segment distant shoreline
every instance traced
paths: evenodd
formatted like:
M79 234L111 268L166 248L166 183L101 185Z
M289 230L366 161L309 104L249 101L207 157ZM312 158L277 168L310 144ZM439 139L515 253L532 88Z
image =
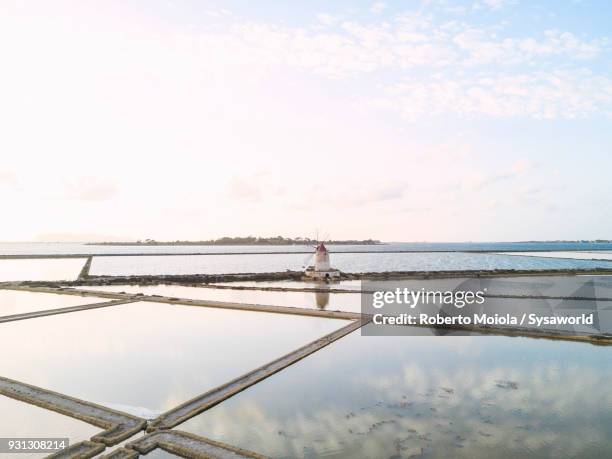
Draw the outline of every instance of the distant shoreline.
M84 245L93 246L206 246L309 246L317 244L319 241L307 239L291 239L261 238L261 240L249 241L237 241L243 238L224 238L220 240L194 241L155 241L147 240L143 241L95 242L85 242ZM612 240L599 239L595 240L556 240L501 242L440 242L428 243L430 242L406 243L409 244L429 244L433 245L440 244L471 244L475 245L482 244L611 244ZM390 242L384 242L377 240L335 240L323 241L329 245L360 245L364 246L393 244Z
M309 239L276 237L272 238L231 238L227 237L222 239L199 241L162 241L148 240L132 242L89 242L84 245L99 246L305 246L317 244L319 241ZM326 244L333 245L383 245L384 243L378 240L366 239L368 240L331 240L325 241Z

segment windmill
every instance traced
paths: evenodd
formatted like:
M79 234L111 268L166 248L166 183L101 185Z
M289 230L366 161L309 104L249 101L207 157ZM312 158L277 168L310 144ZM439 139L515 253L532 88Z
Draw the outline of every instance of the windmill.
M319 239L317 230L316 239L316 245L313 247L315 251L304 260L305 275L307 279L320 280L328 281L340 277L340 272L336 269L331 268L329 253L323 241ZM314 257L314 266L309 264ZM328 235L323 239L328 239L329 235Z
M316 253L317 248L320 244L329 239L329 232L324 239L325 240L319 240L319 231L318 228L315 232L315 245L311 247L315 250L305 258L303 263L302 265L303 269L305 269L309 267L312 260Z

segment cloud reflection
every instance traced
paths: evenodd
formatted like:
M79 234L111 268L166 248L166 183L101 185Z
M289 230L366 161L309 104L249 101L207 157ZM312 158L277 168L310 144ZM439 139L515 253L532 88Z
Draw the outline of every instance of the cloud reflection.
M573 343L500 337L454 338L363 337L356 333L178 427L196 433L276 457L476 457L595 457L609 450L612 444L606 433L612 425L612 396L607 388L612 372L607 349Z

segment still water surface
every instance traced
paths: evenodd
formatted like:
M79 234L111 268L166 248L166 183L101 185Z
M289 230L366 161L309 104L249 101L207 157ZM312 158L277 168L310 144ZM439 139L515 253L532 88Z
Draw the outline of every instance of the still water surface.
M13 349L0 360L0 375L34 385L144 417L152 417L185 401L279 357L345 325L347 321L255 312L222 310L218 309L142 302L0 324L0 349Z
M579 343L489 336L483 337L365 337L356 332L177 427L184 430L278 458L330 457L337 458L399 458L403 457L460 458L606 458L612 450L612 393L609 383L612 377L612 349Z
M612 276L519 276L499 278L465 278L421 279L381 282L362 282L366 291L385 290L395 291L396 288L406 288L415 291L452 291L456 290L473 291L482 290L488 295L509 295L526 297L533 296L544 298L503 298L487 297L485 305L490 314L494 312L516 314L520 311L528 312L547 311L552 316L567 310L589 312L598 309L598 325L602 331L609 331L612 323L612 296ZM361 281L351 284L352 291L344 293L336 293L321 291L281 291L249 290L171 285L132 285L90 286L78 287L83 289L165 296L176 298L192 299L319 309L319 310L361 312L362 297L357 289ZM308 282L278 282L273 285L290 285L294 288L316 285ZM316 284L320 290L336 288L341 283ZM482 306L473 310L466 308L460 312L470 315L483 312ZM366 297L364 301L371 302L371 297ZM580 298L579 302L570 298ZM255 286L259 283L247 283Z
M37 292L17 291L0 289L0 317L12 315L52 309L97 303L109 301L108 299L88 296L83 297L70 295L50 294Z
M0 395L0 438L69 438L70 444L87 440L101 431L101 429L70 417ZM45 457L49 454L36 453L30 454L26 453L12 454L8 453L4 454L0 453L0 458L9 458L28 459Z
M612 261L578 260L492 254L481 254L454 252L441 253L331 253L331 266L348 273L398 271L481 270L504 269L588 269L597 267L612 268ZM304 268L304 254L275 254L273 255L202 255L152 256L140 257L134 256L94 257L90 272L93 275L151 275L174 274L217 274L279 272L288 270L299 271Z
M551 296L601 298L612 298L612 275L591 275L584 274L572 276L518 276L467 278L413 279L406 279L399 281L389 281L390 284L399 284L403 287L417 290L423 288L428 290L479 289L486 289L487 294L533 296ZM374 286L386 285L381 281L377 281L346 280L338 282L320 283L304 281L272 281L268 282L246 281L215 283L214 285L241 287L267 287L301 289L320 289L328 288L359 292L364 284L370 289Z
M146 295L156 295L187 299L194 299L242 303L318 309L332 311L337 310L355 312L361 312L361 296L357 293L301 292L290 292L205 288L171 285L140 286L136 285L118 285L116 286L89 286L80 288L92 290L132 293L142 293Z
M550 258L563 258L586 259L591 259L612 260L612 252L608 251L589 251L585 252L565 251L567 252L559 251L552 251L548 252L516 252L512 255L522 256L520 255L526 255Z
M0 260L0 282L32 280L39 281L74 280L77 278L85 262L85 258L79 258L75 259L16 259Z

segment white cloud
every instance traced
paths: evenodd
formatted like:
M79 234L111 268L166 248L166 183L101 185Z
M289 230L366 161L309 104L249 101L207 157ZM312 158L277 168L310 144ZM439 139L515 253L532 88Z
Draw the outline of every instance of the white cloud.
M379 14L383 12L387 7L387 3L382 1L377 1L372 4L370 10L372 13Z
M515 5L519 2L516 0L482 0L476 2L472 5L472 9L475 10L487 9L492 10L499 10L508 6Z
M231 181L228 190L228 194L230 198L239 201L254 202L258 202L262 200L263 196L261 184L254 178L248 178L234 177Z
M375 216L389 209L430 210L431 224L412 228L400 238L509 237L512 228L481 229L472 218L450 229L441 224L451 210L465 211L466 203L479 201L476 191L437 188L457 180L472 164L489 161L483 180L508 173L499 160L510 166L522 156L567 152L559 139L548 139L544 151L491 153L483 124L454 122L458 118L511 118L559 119L610 116L612 104L612 80L608 73L609 41L593 32L533 31L479 22L477 27L465 19L414 12L376 16L348 13L339 17L307 15L312 23L264 21L261 15L198 15L195 26L111 2L95 8L83 1L51 7L42 2L14 9L7 2L0 17L0 47L4 58L0 81L0 122L5 128L0 139L0 150L8 156L2 167L15 172L0 177L2 191L7 195L2 239L34 238L38 232L61 232L146 235L160 239L221 236L239 225L260 225L252 231L294 233L296 227L315 226L321 212L337 236L397 238L400 225L384 226ZM608 196L603 168L591 168L586 160L572 191L583 196ZM542 143L544 124L535 123L516 143ZM598 160L596 143L605 144L604 128L585 147L589 159ZM545 238L558 227L536 215L532 218ZM311 200L323 204L294 215L291 203ZM428 154L434 143L457 138L438 155ZM505 201L501 186L485 189L491 200ZM503 186L528 186L530 177L504 182ZM248 174L262 166L272 171L263 179ZM588 222L588 214L577 207L576 222ZM312 183L333 184L309 195ZM512 131L495 140L503 150ZM76 177L68 186L58 177ZM573 123L546 124L558 129ZM132 218L135 207L141 209L138 219ZM5 186L18 180L19 189ZM568 165L555 165L568 174ZM99 219L103 213L117 218ZM409 192L400 186L410 182ZM373 179L384 184L364 183Z
M371 99L361 99L357 103L398 111L409 120L448 114L464 116L484 116L498 118L523 116L539 119L569 119L586 118L596 114L612 115L612 78L594 75L588 70L540 72L530 74L483 76L457 78L453 80L442 78L427 82L411 81L388 86L385 95Z
M0 185L3 185L11 187L15 187L17 184L17 180L16 176L12 171L0 169Z
M73 199L84 201L105 201L110 199L118 193L118 186L113 180L96 177L84 177L77 180L73 180L67 183L66 190L66 198Z
M543 39L539 40L533 37L521 38L508 38L500 39L495 37L492 33L482 29L474 28L466 28L455 35L451 40L463 54L460 63L466 66L477 66L492 63L497 63L506 66L527 63L534 64L547 57L551 58L560 57L578 60L595 58L607 47L608 41L604 38L587 41L581 40L571 33L552 30L545 31Z
M511 170L514 174L520 175L534 168L535 164L531 160L525 159L519 159L512 165Z
M508 169L495 173L489 173L489 174L480 172L466 176L463 184L466 189L481 190L491 185L515 179L523 175L527 172L535 167L534 163L532 161L525 159L519 159L512 164Z
M501 36L495 28L474 27L462 22L434 23L431 17L403 13L388 21L377 22L349 21L336 22L337 18L321 12L317 19L327 27L291 27L260 23L242 22L199 37L197 43L216 50L214 57L221 56L232 61L222 64L244 67L256 78L275 73L283 67L334 79L353 79L373 75L386 83L369 87L368 94L359 97L366 100L365 106L384 106L397 109L411 120L423 113L430 115L453 114L476 114L495 117L524 116L539 118L574 118L600 114L609 115L610 107L610 77L588 70L588 63L609 53L609 41L606 37L580 38L571 33L557 30L545 30L539 37ZM388 93L378 91L384 87Z
M331 26L337 23L339 19L335 16L327 13L317 13L316 16L317 20L322 24L326 26Z
M207 10L203 13L205 14L212 17L216 18L220 18L227 17L232 15L231 11L227 10L228 9L218 8L220 9Z
M268 171L261 170L244 176L238 176L231 178L227 187L227 196L236 202L241 203L252 203L266 201L276 198L282 197L286 194L286 190L285 186L279 183L276 178Z
M352 186L341 186L331 183L318 183L307 188L296 189L292 195L288 197L288 203L290 207L301 209L326 208L341 208L370 206L378 206L390 203L395 205L404 198L409 187L408 183L400 182L392 183L376 183L356 184Z

